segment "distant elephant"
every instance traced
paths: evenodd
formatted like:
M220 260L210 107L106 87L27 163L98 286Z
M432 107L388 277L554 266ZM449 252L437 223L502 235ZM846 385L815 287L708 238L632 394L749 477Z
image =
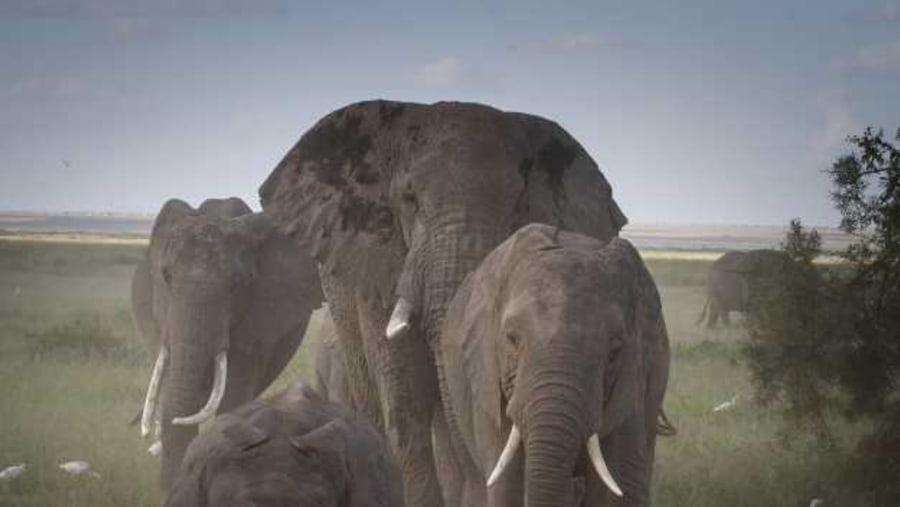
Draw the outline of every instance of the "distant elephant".
M760 289L756 283L779 272L782 266L791 260L784 251L761 249L746 251L728 251L711 264L707 280L707 299L696 323L700 324L707 317L706 327L714 326L720 317L726 325L730 324L729 311L745 311L748 303L754 291Z
M160 485L166 490L200 422L258 396L283 369L302 340L310 314L323 300L315 262L293 241L279 234L265 215L252 212L241 200L235 198L206 201L196 210L181 200L166 201L156 219L145 258L137 267L132 282L132 309L139 332L156 358L141 417L142 435L148 436L154 423L162 446Z
M316 381L316 390L328 401L350 406L350 399L345 356L334 324L330 316L323 317L323 322L320 331L320 340L316 352L314 365Z
M268 399L255 400L217 418L210 428L191 443L173 486L164 502L164 507L283 507L403 507L402 482L399 469L385 438L370 424L341 406L324 400L311 388L298 382Z
M661 413L669 369L669 344L656 285L633 245L620 238L604 241L538 223L522 228L492 252L459 289L447 312L438 361L443 398L457 457L465 474L461 506L605 506L624 494L616 505L648 505L658 419Z
M407 502L411 507L439 507L443 502L435 470L431 425L441 407L432 347L437 343L447 306L465 276L477 267L485 256L518 228L532 222L546 223L606 240L615 236L627 220L613 199L610 185L583 147L556 123L528 114L505 112L479 104L446 102L429 105L378 100L353 104L327 115L301 137L259 189L262 206L284 232L306 247L320 264L321 281L347 357L349 383L353 407L384 427L401 462Z

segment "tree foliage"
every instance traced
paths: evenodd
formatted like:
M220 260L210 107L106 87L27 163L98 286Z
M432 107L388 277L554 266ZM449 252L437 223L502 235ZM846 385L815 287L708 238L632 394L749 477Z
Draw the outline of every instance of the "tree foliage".
M818 232L805 230L797 219L792 221L782 248L792 259L750 302L747 321L751 339L745 350L761 402L782 409L794 429L813 430L823 443L834 445L832 426L838 420L853 422L866 429L856 446L862 488L880 503L889 499L892 503L900 499L900 421L900 239L900 129L893 145L881 132L868 129L861 135L847 138L856 150L837 159L829 171L834 187L832 198L842 217L840 228L854 237L852 244L841 254L844 262L827 271L812 264L822 247Z

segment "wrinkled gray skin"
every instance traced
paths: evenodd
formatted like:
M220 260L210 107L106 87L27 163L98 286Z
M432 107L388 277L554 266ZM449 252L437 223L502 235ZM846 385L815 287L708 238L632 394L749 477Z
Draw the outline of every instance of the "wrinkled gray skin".
M327 400L347 406L351 404L350 391L347 375L346 358L334 325L329 315L323 319L320 342L316 351L315 364L316 389ZM438 481L441 485L461 484L461 470L449 448L450 442L446 425L442 424L443 416L439 415L435 420L439 436L434 442L439 446L435 450L436 470ZM449 504L454 505L458 504L458 495L453 495L451 491L445 488L445 495L450 494L454 500ZM439 406L438 414L442 414Z
M386 439L370 424L341 406L325 401L311 388L298 382L268 399L255 400L217 418L213 425L191 443L174 484L164 503L164 507L403 507L402 480Z
M707 300L697 320L697 325L707 318L706 327L712 327L721 318L726 325L730 324L729 311L745 311L748 303L753 294L754 287L758 287L755 282L777 273L781 266L791 260L784 252L773 250L761 249L748 251L729 251L713 262L708 273L707 286Z
M436 475L431 433L434 419L437 445L444 439L433 350L442 326L447 305L464 277L478 266L484 257L519 227L532 222L548 223L605 240L615 236L626 221L613 199L610 186L584 148L555 123L532 115L504 112L478 104L447 102L428 105L372 100L351 105L327 115L301 137L260 188L261 205L283 231L309 250L319 263L323 288L346 354L352 406L384 428L401 463L407 504L413 507L439 507L443 501ZM385 329L398 296L404 298L413 307L410 330L390 341L385 340Z
M627 241L617 238L607 242L533 223L520 230L499 246L461 286L448 311L441 343L444 401L453 436L463 444L455 445L465 478L461 505L515 506L648 505L655 444L657 416L660 412L668 378L669 346L656 286L636 250ZM592 434L597 434L612 475L625 494L618 503L593 469L585 447ZM485 485L503 449L513 424L521 431L522 444L500 479L488 489Z
M324 317L320 331L320 341L316 350L315 363L316 389L326 400L350 407L349 385L347 379L345 355L332 319L329 315Z
M163 344L168 348L170 357L161 382L162 444L160 483L164 490L170 485L188 444L197 433L197 426L174 426L171 419L195 414L209 399L216 354L227 349L228 373L224 397L218 409L219 414L256 397L282 370L301 342L311 312L322 304L322 296L315 263L294 242L279 234L265 215L254 213L239 199L206 200L197 210L180 200L167 201L156 218L145 259L138 265L132 283L132 309L138 329L155 360Z

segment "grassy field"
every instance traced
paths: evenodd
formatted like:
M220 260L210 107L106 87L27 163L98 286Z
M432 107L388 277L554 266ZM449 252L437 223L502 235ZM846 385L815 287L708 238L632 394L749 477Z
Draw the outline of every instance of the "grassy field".
M127 425L140 406L150 369L149 359L131 327L128 298L131 271L142 254L143 245L124 243L89 244L0 240L0 467L26 462L28 471L19 479L0 486L0 506L150 506L160 504L155 484L157 460L148 454L137 427ZM645 256L661 290L674 353L666 410L679 431L677 436L659 439L654 491L656 506L806 506L813 497L827 499L827 505L866 505L840 491L841 450L815 451L805 435L781 436L774 415L756 407L739 347L744 335L739 325L709 330L693 324L704 302L703 286L706 270L714 255L648 251ZM310 350L314 349L319 322L316 318L300 351L277 381L274 390L297 377L311 379ZM100 477L68 476L58 469L58 463L77 459L89 461ZM735 408L714 414L711 408L737 395Z

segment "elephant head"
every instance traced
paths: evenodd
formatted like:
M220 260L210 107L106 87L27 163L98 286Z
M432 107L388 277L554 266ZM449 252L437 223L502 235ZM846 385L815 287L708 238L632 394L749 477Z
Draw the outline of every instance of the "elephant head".
M142 414L142 432L146 437L155 423L162 447L161 484L166 489L200 422L256 396L278 375L299 345L311 312L321 305L322 297L315 264L294 242L278 234L265 215L251 212L239 199L206 201L197 211L179 199L166 202L156 218L145 260L137 267L132 286L132 306L138 327L156 358Z
M439 504L431 447L430 418L437 399L437 374L430 356L440 331L448 303L465 276L494 248L520 226L533 222L547 223L603 239L614 237L626 221L613 199L610 185L581 145L556 123L531 115L505 112L479 104L444 102L429 105L372 100L350 105L325 116L299 139L259 189L262 205L281 230L308 249L321 266L320 273L348 358L350 387L355 406L375 420L383 420L401 459L408 490L422 487L424 493L409 492L406 503L431 507ZM380 347L376 362L356 350ZM402 338L390 346L381 344L385 335ZM372 385L381 390L373 401ZM358 371L365 364L372 372Z
M607 242L533 223L518 231L491 253L461 287L450 306L441 343L444 371L445 409L481 480L478 485L522 497L502 500L501 505L557 506L597 505L599 499L624 493L627 504L643 504L648 494L656 424L668 377L668 347L657 288L635 249L627 241L616 238ZM472 497L490 496L488 489ZM607 464L602 447L612 456Z
M372 426L338 405L324 400L310 388L298 382L268 399L255 400L217 418L210 428L191 443L174 484L164 503L166 507L292 506L305 507L403 507L400 473L386 441Z
M518 113L507 113L476 104L457 103L417 104L374 101L354 104L329 114L302 136L259 189L263 206L282 230L305 245L328 273L356 282L366 293L383 298L401 319L393 329L401 329L415 317L433 339L450 298L463 277L480 263L481 259L518 227L531 222L543 222L608 240L627 222L612 197L610 187L586 151L558 125L542 118Z

